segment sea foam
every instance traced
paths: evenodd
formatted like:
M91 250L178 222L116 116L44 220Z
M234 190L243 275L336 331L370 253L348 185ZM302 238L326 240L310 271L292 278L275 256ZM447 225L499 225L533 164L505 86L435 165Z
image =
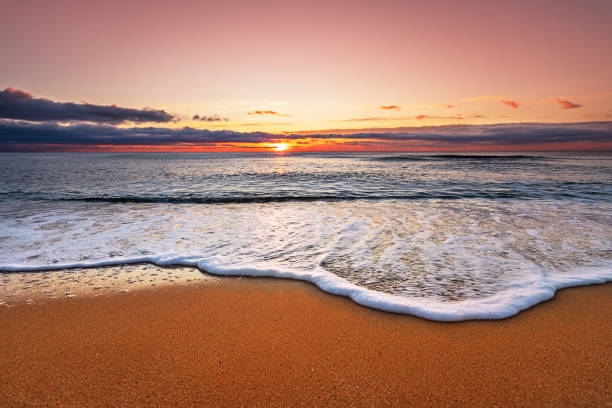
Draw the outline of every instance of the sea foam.
M377 309L443 321L505 318L554 296L556 290L563 287L605 282L612 279L610 252L612 232L608 208L600 203L578 202L567 203L550 200L519 201L474 199L451 202L438 200L405 201L385 200L372 205L369 201L206 205L188 204L168 204L30 203L26 206L14 202L0 218L0 271L34 271L148 262L161 266L176 265L192 266L216 275L264 276L308 281L327 292L349 297L359 304Z

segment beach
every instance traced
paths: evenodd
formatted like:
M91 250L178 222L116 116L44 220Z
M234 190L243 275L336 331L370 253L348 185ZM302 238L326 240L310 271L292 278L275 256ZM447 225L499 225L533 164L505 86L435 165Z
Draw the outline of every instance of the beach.
M504 320L442 323L365 308L345 298L324 293L311 284L281 279L228 277L209 282L142 288L128 292L18 303L0 308L0 405L7 407L28 406L551 406L611 406L612 371L609 358L612 347L611 283L560 290L555 298Z
M548 407L612 407L612 0L570 1L299 1L61 1L0 1L0 197L0 408L35 407Z

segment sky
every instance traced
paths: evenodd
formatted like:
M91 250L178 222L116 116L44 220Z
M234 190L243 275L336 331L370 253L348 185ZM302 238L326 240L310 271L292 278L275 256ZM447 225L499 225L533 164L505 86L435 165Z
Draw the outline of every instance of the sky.
M341 150L612 150L612 2L608 0L491 2L487 1L210 1L0 1L0 56L0 151L54 151Z

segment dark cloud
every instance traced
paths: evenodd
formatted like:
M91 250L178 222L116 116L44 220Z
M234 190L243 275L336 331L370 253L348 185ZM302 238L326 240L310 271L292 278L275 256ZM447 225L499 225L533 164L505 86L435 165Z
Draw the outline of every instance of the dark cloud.
M402 128L402 131L394 132L392 128L387 132L369 132L350 134L309 134L308 137L317 138L340 139L371 139L393 141L438 142L463 147L485 145L520 145L575 142L599 142L612 143L612 122L583 122L579 123L547 124L537 123L498 124L482 125L455 125ZM292 138L305 137L302 135L288 135Z
M68 126L63 126L51 123L32 123L0 120L0 150L9 151L20 150L35 150L35 146L95 146L99 145L126 146L134 145L161 146L200 146L226 143L274 143L284 140L309 139L345 141L373 140L387 142L412 142L415 146L436 144L461 148L466 147L540 144L578 142L612 143L612 122L593 122L554 124L532 123L477 125L459 125L410 127L373 131L356 131L352 134L319 132L306 135L293 133L289 134L277 134L261 132L244 133L226 130L206 130L187 127L180 129L146 127L128 128L118 128L113 126L84 124Z
M55 144L78 145L115 145L119 146L132 145L169 145L219 143L254 143L269 142L278 137L268 133L257 132L249 133L235 132L227 130L208 130L186 127L178 129L147 127L121 128L112 126L83 124L68 126L63 126L52 123L31 123L0 120L0 146L10 144Z
M391 142L374 140L358 140L356 141L346 141L338 142L340 145L345 146L355 146L374 147L372 148L382 145L392 145L392 143Z
M561 105L561 109L570 109L579 108L583 106L579 104L576 104L568 100L562 99L558 99L557 102Z
M384 105L379 107L381 108L379 109L388 110L393 110L400 111L401 109L401 107L397 105Z
M289 117L291 115L286 114L282 114L278 112L270 110L256 110L254 111L248 112L249 115L272 115L285 117Z
M225 121L223 122L226 122L230 120L227 118L223 118L215 114L215 115L210 116L195 114L192 118L192 120L211 122Z
M510 100L500 100L501 103L516 109L517 108L518 108L520 104L518 102Z
M41 122L46 121L73 122L91 122L111 124L117 124L125 122L170 122L176 118L163 110L155 110L150 108L140 109L125 108L114 105L106 106L85 103L57 102L42 98L34 98L30 93L9 87L0 92L0 118Z

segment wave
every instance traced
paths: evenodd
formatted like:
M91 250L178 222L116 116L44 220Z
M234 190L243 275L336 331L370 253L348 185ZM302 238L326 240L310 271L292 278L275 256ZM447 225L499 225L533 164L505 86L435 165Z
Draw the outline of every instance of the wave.
M379 161L420 161L443 160L458 161L462 160L479 161L493 161L512 160L551 159L550 157L526 155L477 155L445 154L439 154L435 155L395 155L371 158L367 158L370 160Z
M174 196L152 197L129 196L119 197L91 197L65 198L58 201L102 202L113 203L158 203L181 204L238 204L261 203L306 202L327 201L331 202L340 201L352 201L363 200L368 201L391 200L414 200L429 199L452 200L476 198L529 198L527 194L516 192L500 192L496 193L486 192L475 192L473 193L417 193L410 195L366 196L340 196L330 195L308 196L257 196L207 197L180 197ZM533 194L530 198L536 198Z
M0 201L82 202L129 204L147 203L188 204L251 204L299 202L335 202L399 200L404 201L426 200L505 199L527 200L540 199L554 199L607 200L612 194L606 183L595 182L591 183L565 182L550 186L516 184L493 187L446 186L437 190L424 187L415 187L413 191L365 192L360 193L342 192L326 194L261 194L245 192L236 194L210 193L177 192L170 194L159 193L155 194L97 195L89 195L85 192L81 193L61 192L28 192L14 191L0 192Z
M269 277L310 282L325 292L346 297L363 306L388 312L411 315L434 321L458 321L508 318L537 304L553 298L557 290L568 287L605 283L611 281L610 267L598 267L584 268L571 275L548 276L527 280L515 284L513 289L484 298L444 303L418 298L408 298L380 292L362 287L349 282L342 278L329 273L320 267L310 272L285 271L272 269L240 268L220 267L209 261L187 257L163 256L145 256L135 258L107 259L99 261L44 265L0 265L0 272L25 272L61 270L79 268L91 268L142 263L151 263L162 267L181 266L195 267L206 273L219 276Z
M595 191L568 191L553 193L544 193L540 191L488 191L457 192L416 192L412 194L396 195L317 195L309 196L305 195L277 196L232 196L210 197L166 196L149 197L145 196L113 196L109 197L101 196L67 198L57 199L52 201L92 202L136 204L141 203L195 204L254 204L296 202L319 202L370 201L403 200L451 200L474 199L516 199L527 200L543 198L568 199L596 199L609 196L609 192Z
M219 206L186 205L169 207L164 205L140 206L77 206L54 203L24 205L20 202L6 203L0 215L0 271L33 271L150 262L161 266L172 265L194 266L213 274L288 278L311 282L326 292L347 296L365 306L437 320L493 319L507 317L548 298L560 287L604 282L612 279L612 261L609 245L609 205L585 201L508 201L470 200L450 202L440 201L398 201L372 203L364 201L326 203L322 202L285 205Z

